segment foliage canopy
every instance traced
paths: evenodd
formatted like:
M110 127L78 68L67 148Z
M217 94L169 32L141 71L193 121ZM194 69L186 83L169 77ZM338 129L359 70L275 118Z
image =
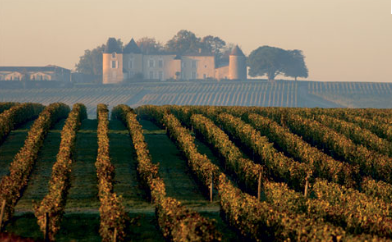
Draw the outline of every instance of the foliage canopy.
M262 46L251 52L248 58L249 75L253 77L267 75L269 81L274 80L277 75L282 74L286 76L293 77L297 80L297 77L308 77L308 70L306 66L304 61L304 57L301 50L285 50L280 48L267 46Z

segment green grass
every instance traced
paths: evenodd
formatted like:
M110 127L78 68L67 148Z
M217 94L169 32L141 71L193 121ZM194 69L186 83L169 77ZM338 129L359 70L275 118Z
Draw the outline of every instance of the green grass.
M56 160L57 153L58 153L61 140L61 131L64 125L65 120L61 120L49 131L40 150L36 161L28 182L27 186L22 195L15 208L17 211L24 210L33 210L33 205L32 200L40 202L48 192L48 185L51 175L52 167Z
M99 216L97 213L87 214L66 214L63 219L61 226L61 229L56 236L56 241L64 242L68 241L89 242L97 242L101 241L101 237L99 235ZM40 230L37 224L36 219L33 213L22 213L13 217L6 227L6 231L20 236L35 239L33 240L43 239L43 234Z
M143 127L143 130L147 144L151 154L153 163L159 163L159 173L165 183L167 196L172 197L178 200L183 204L189 207L196 207L217 206L216 203L210 203L205 196L201 193L200 188L193 178L186 161L176 146L168 137L163 130L151 122L146 120L141 120L140 122Z
M186 162L173 142L167 137L165 130L161 129L151 122L146 120L141 120L140 122L144 129L143 131L151 153L154 160L154 152L159 157L160 165L164 164L166 168L164 172L160 169L160 175L164 178L164 173L168 173L165 182L166 190L171 192L172 196L173 197L179 200L185 205L199 212L205 217L215 220L217 229L223 236L222 241L240 241L240 239L236 233L220 216L219 198L216 190L214 193L214 202L212 203L207 202L201 203L194 198L200 199L200 189L194 181ZM196 138L195 143L199 152L206 155L211 161L222 169L222 165L219 160L219 159L209 147L200 140ZM193 182L193 187L178 186L179 183L183 181L183 177L180 181L174 181L184 175ZM190 194L185 198L182 196L184 193L183 189L190 190L190 188L199 190L197 196ZM178 183L168 185L167 182L171 183L173 181ZM202 195L204 201L207 199ZM185 200L180 200L179 198L183 198ZM175 155L170 157L169 154ZM174 185L173 188L169 185Z
M146 193L139 186L139 182L137 178L137 163L135 151L128 131L121 121L115 120L111 120L109 123L109 142L111 162L115 168L114 187L114 192L118 195L123 197L123 205L125 206L126 210L143 209L153 210L153 205L147 201Z
M161 232L160 231L159 226L156 219L155 213L136 213L134 214L130 214L131 219L135 220L135 224L134 224L128 228L130 229L127 231L128 237L129 237L131 241L141 241L152 242L156 241L159 242L163 242L165 241L163 236Z
M76 137L75 152L75 160L72 165L71 178L71 186L67 197L66 210L77 210L90 209L97 210L100 206L98 198L98 194L97 179L95 163L97 155L97 120L83 120L81 127Z
M98 242L102 240L99 234L99 229L100 219L98 213L72 213L70 214L65 214L61 224L61 228L59 232L56 236L56 241L63 242L69 241L88 242Z
M56 237L58 241L101 241L99 234L99 205L95 163L97 152L97 120L84 120L76 138L75 160L72 166L71 179L71 186L67 198L66 209L60 230ZM120 121L113 120L109 122L110 159L115 168L114 192L122 197L122 201L133 222L127 232L129 239L133 241L164 241L156 220L155 210L152 204L146 200L146 194L139 186L136 167L135 151L127 129ZM217 228L223 235L223 241L238 241L239 239L230 227L221 219L217 194L215 193L214 202L210 203L207 198L202 194L199 186L191 174L186 161L174 143L168 137L165 131L148 121L142 119L143 131L151 153L154 163L160 163L160 176L165 180L167 195L176 198L186 206L200 212L204 216L215 220ZM37 224L35 216L32 212L33 200L38 202L46 195L52 167L55 161L60 142L60 133L65 121L61 121L50 131L41 150L27 187L16 208L16 214L7 225L6 231L25 237L41 240L43 236ZM0 152L10 152L10 148L23 145L29 125L25 125L11 134L0 148ZM218 159L207 146L196 139L196 144L200 152L207 155L214 163L218 163Z
M160 162L159 172L160 176L164 179L167 195L175 198L187 207L191 208L199 212L205 217L215 220L217 229L223 236L223 241L240 241L240 239L235 232L220 216L219 198L216 191L214 195L214 202L210 203L204 195L200 193L200 188L195 181L187 164L187 162L175 145L166 134L165 130L158 127L152 122L145 120L140 120L140 122L143 127L143 132L151 154L154 163ZM206 155L215 164L220 165L219 159L214 154L212 150L200 140L196 139L195 142L199 152Z
M207 218L215 220L215 224L216 228L222 235L222 241L229 242L244 241L244 239L239 236L235 231L234 229L229 226L228 225L222 218L220 215L220 212L200 212L201 215Z
M56 236L56 241L63 242L75 241L80 242L100 242L101 238L99 234L99 229L100 219L98 213L94 212L95 213L69 213L64 215L61 225L61 229ZM129 241L163 242L165 241L159 229L154 213L150 213L136 214L132 213L128 215L134 222L128 229L127 233ZM22 237L31 238L35 240L43 240L43 235L38 226L34 214L29 212L30 213L20 213L15 216L5 228L5 232L12 233Z
M42 239L44 234L40 231L36 218L32 212L27 212L29 213L23 213L15 214L12 218L7 224L5 228L5 232L8 232L20 236L34 239L35 240Z
M197 147L199 153L206 155L211 161L214 164L219 167L220 171L224 173L227 177L235 186L239 187L239 185L236 178L232 176L232 172L226 169L225 161L223 157L221 159L219 156L219 152L214 149L214 148L204 141L202 137L196 134L195 139L195 143ZM218 195L216 194L218 193L214 188L214 199L219 199ZM244 154L243 153L244 158L248 158L249 157ZM191 134L195 135L194 133Z
M4 141L0 146L0 167L2 167L0 170L0 179L4 176L8 175L9 173L9 166L15 156L23 146L29 130L34 121L31 121L24 124L15 130L11 131Z
M219 158L214 154L213 150L210 149L204 142L197 138L195 138L195 144L199 153L204 154L210 159L212 163L219 166L220 165Z

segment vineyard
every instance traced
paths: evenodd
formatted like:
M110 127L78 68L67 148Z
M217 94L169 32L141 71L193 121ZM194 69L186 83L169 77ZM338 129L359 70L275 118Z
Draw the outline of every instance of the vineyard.
M122 86L118 85L109 86L99 85L94 86L84 85L68 88L15 89L0 89L0 102L32 102L47 105L56 102L61 102L70 106L76 103L82 103L86 106L89 117L96 118L97 104L104 103L111 107L121 104L125 104L134 108L143 105L200 105L223 106L249 106L272 107L322 107L326 108L337 107L363 108L367 107L384 108L392 108L392 83L349 83L327 82L297 82L280 80L273 83L259 80L247 80L246 82L240 81L227 81L215 82L211 81L193 82L175 82L135 83Z
M95 108L97 119L88 119L88 109L82 102L71 105L57 102L48 104L4 102L0 104L0 190L0 239L51 241L392 241L392 109L343 109L214 106L143 105L133 109L129 105L119 104L111 108L106 104L98 104Z
M380 108L392 108L392 99L390 98L392 94L392 87L391 83L380 83L370 82L366 83L340 82L308 82L307 87L307 93L311 95L319 97L323 99L334 103L339 106L353 108L359 107L363 108L367 107Z

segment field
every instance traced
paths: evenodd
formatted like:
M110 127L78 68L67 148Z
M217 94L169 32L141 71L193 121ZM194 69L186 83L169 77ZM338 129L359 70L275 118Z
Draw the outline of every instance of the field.
M272 83L261 80L248 80L246 81L225 81L217 82L211 81L189 82L173 82L135 83L124 85L82 85L69 88L14 89L0 89L0 102L10 101L15 102L34 102L46 105L55 102L62 102L69 105L80 102L86 105L89 117L95 118L97 104L104 103L112 107L121 104L126 104L134 108L143 105L201 105L224 106L249 106L272 107L321 107L326 108L339 107L362 108L370 107L379 108L392 108L392 83L363 83L333 82L291 81L279 80Z
M295 241L389 241L392 237L392 109L338 109L211 106L157 106L145 105L132 109L127 105L118 105L112 108L102 103L94 107L97 119L88 119L86 105L76 104L71 107L61 103L53 103L49 105L33 104L0 103L0 189L0 205L4 203L0 236L12 236L42 240L74 241Z

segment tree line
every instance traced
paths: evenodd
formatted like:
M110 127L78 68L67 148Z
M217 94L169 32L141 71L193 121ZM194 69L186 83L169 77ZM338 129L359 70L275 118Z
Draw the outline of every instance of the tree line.
M229 63L229 56L232 50L235 45L227 42L217 36L208 35L201 38L196 36L193 32L186 30L181 30L164 44L151 37L144 37L137 40L136 43L143 54L173 54L180 55L198 53L211 54L215 56L216 60L216 65L224 65ZM247 59L247 65L249 69L248 73L250 77L267 76L268 80L273 81L277 75L282 75L295 78L296 81L298 77L308 78L308 71L304 59L305 58L301 50L285 50L280 48L267 46L261 46L251 52ZM84 74L102 76L102 55L107 44L103 44L91 50L85 50L84 56L81 56L79 62L75 65L76 71ZM124 45L121 39L117 39L117 45L119 49L123 49Z

